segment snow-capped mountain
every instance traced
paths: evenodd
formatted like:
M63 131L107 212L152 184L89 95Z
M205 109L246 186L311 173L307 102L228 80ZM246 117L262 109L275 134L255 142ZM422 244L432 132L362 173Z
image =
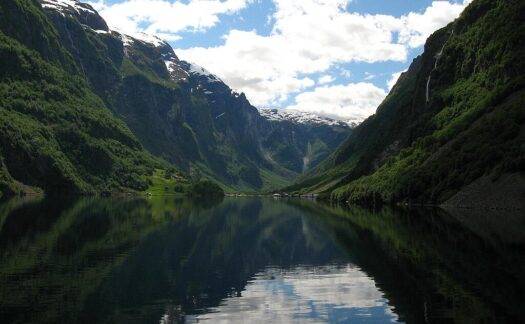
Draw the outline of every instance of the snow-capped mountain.
M63 17L74 16L85 28L89 28L98 33L108 33L109 29L108 26L102 17L96 12L91 5L74 0L41 0L42 9L50 9L58 13Z
M321 162L351 132L351 127L344 122L316 116L312 114L288 111L259 110L252 106L244 94L235 92L225 82L205 68L179 59L169 43L153 35L138 32L132 33L110 28L104 20L90 5L74 0L41 0L42 8L59 33L62 45L69 51L80 71L96 94L103 99L108 108L123 118L129 128L149 152L176 164L185 171L210 176L231 188L247 190L270 188L274 179L288 180Z
M84 3L74 0L42 0L41 2L43 8L49 8L54 9L62 14L66 14L72 11L76 11L78 14L81 11L86 11L95 15L96 11L88 4Z
M353 122L348 122L320 116L312 113L289 109L280 109L260 108L259 113L269 121L288 121L299 124L318 125L337 126L354 128L352 127L358 126Z

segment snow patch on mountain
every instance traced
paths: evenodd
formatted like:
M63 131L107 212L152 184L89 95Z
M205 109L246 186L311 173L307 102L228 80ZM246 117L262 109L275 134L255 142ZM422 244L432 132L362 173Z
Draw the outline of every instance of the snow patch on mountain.
M221 79L204 68L196 64L180 61L175 54L172 48L167 42L156 36L142 32L125 32L117 28L113 28L104 30L99 30L100 26L93 27L81 24L86 30L100 34L107 34L111 33L119 38L122 42L124 46L124 51L127 56L128 48L140 44L154 47L159 49L160 53L172 80L179 81L187 80L191 76L198 78L202 82L206 82L210 83L219 82L224 83ZM97 12L88 4L75 0L40 0L44 8L53 10L64 16L68 15L77 16L95 15L99 17Z
M137 40L147 44L152 45L156 47L165 46L167 43L163 40L156 36L149 34L141 32L137 32L132 34L128 33L127 35Z
M105 30L93 29L92 27L81 23L80 25L85 29L93 32L99 34L109 34L110 32L109 30Z
M76 18L82 27L86 30L100 34L108 34L110 31L106 23L98 13L90 4L81 2L77 0L40 0L41 5L44 10L57 13L63 17L72 17Z
M168 71L171 73L175 72L175 67L173 65L175 64L171 61L166 61L168 60L164 61L165 64Z
M42 0L42 8L49 8L59 11L63 16L68 10L73 10L79 13L83 11L95 14L96 12L92 7L87 4L74 0Z
M165 41L156 36L149 34L141 32L130 33L128 32L126 33L116 28L111 31L113 31L119 34L122 41L125 46L132 46L132 44L138 41L155 47L169 46Z
M354 122L337 120L330 118L326 117L322 117L311 113L288 109L278 109L260 108L259 111L260 115L264 117L270 121L288 121L299 124L318 125L338 126L343 127L348 127L352 128L357 126Z
M67 14L70 15L98 15L97 11L92 8L89 4L81 2L77 0L41 0L42 8L51 9L56 11L64 16ZM131 33L122 31L116 28L110 30L117 33L125 46L130 46L137 41L156 47L169 46L168 43L157 36L141 32L137 32ZM82 25L85 28L91 29L97 33L108 33L108 30L95 30L88 26Z
M203 76L207 78L209 82L224 82L219 78L202 67L193 63L189 63L189 73L194 75Z
M109 31L101 30L94 30L94 32L96 32L98 34L107 34L111 33Z

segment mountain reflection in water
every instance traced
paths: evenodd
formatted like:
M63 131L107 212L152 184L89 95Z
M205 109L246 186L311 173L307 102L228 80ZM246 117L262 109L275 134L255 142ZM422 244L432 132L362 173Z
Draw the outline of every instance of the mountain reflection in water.
M148 200L104 198L13 200L0 204L0 317L3 323L71 323L122 322L129 323L228 322L335 322L380 323L390 322L425 323L513 323L525 320L523 313L525 224L522 214L481 215L468 211L404 211L387 208L376 210L325 205L305 200L282 200L251 198L228 198L221 201L199 202L169 197L154 197Z

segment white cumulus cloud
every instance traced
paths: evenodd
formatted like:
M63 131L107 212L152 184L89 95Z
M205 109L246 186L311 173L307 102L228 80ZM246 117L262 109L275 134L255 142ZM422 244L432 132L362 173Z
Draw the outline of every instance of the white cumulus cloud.
M406 62L409 49L421 46L431 33L456 18L471 0L466 0L462 3L452 0L433 1L429 7L420 12L413 12L397 17L390 15L374 15L351 12L351 0L274 0L275 12L268 16L267 23L272 25L271 34L262 35L253 30L230 29L223 37L224 42L218 46L175 49L179 57L205 67L235 89L244 92L253 104L261 106L282 106L296 95L294 108L312 111L313 98L330 91L332 98L340 98L322 110L333 117L361 119L374 112L379 103L377 99L385 96L384 91L367 83L356 83L352 85L325 87L334 81L326 73L332 67L354 62L378 63L387 61ZM126 32L143 31L156 34L165 39L175 41L183 31L202 31L220 23L221 15L237 13L256 0L125 0L109 5L102 0L94 3L108 23ZM343 68L340 73L349 78L353 72ZM350 94L336 95L334 91L354 91ZM356 88L369 90L363 94L356 94ZM365 100L369 95L374 99Z
M316 1L312 0L296 1L280 1L275 1L277 10L273 16L274 24L272 33L267 36L262 36L253 31L232 30L224 36L225 42L220 46L204 48L200 47L176 50L180 57L207 67L233 87L246 93L249 99L256 105L281 105L292 94L300 92L315 84L307 75L326 71L335 64L356 61L362 61L371 63L389 60L402 61L406 59L407 51L404 45L394 43L390 26L382 22L386 19L345 12L344 8L348 1Z
M346 85L322 86L316 88L312 91L302 93L296 96L295 100L295 104L289 106L287 109L294 109L314 113L323 116L348 120L356 122L360 122L374 113L377 107L383 100L387 94L385 90L370 83L362 82L358 83L353 83Z
M409 13L408 15L401 17L402 26L399 31L399 41L406 44L410 47L415 48L423 45L430 34L449 23L461 13L470 0L462 4L458 3L451 3L447 1L435 1L422 13Z
M253 31L232 30L224 37L225 41L223 45L209 48L198 47L177 51L182 58L194 61L210 69L233 87L246 93L248 97L255 105L274 106L282 105L289 97L308 90L313 84L309 74L325 72L334 65L355 62L364 62L371 63L389 61L402 62L406 60L408 49L422 45L425 39L436 29L445 25L459 15L465 5L446 1L435 1L422 13L412 13L399 17L384 15L365 15L346 11L349 0L274 0L277 9L272 18L273 30L270 35L260 35ZM353 109L327 109L335 116L339 113L341 118L347 118L350 111L356 111L355 104ZM365 117L362 111L374 112L376 107L365 106L360 109L359 118ZM297 109L311 110L311 107L302 107L303 101L297 96ZM318 80L319 86L328 83L328 79ZM351 72L344 74L349 76Z
M183 31L201 31L214 26L220 22L219 15L224 14L233 14L246 7L251 0L228 0L224 1L216 0L190 0L189 2L162 0L128 0L112 4L108 4L103 0L90 3L101 15L108 23L110 27L117 28L125 32L133 33L136 32L144 32L158 35L168 40L173 39L179 39L177 33Z

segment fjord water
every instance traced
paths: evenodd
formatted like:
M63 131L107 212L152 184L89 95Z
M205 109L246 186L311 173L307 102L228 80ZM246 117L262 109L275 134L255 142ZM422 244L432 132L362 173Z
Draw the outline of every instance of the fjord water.
M290 323L328 322L361 323L516 323L524 321L524 263L525 223L522 215L509 213L483 214L468 210L447 212L436 210L403 211L384 208L377 210L331 206L299 199L233 198L206 202L154 196L150 199L82 198L17 199L0 204L0 318L2 323L161 323L195 322Z

